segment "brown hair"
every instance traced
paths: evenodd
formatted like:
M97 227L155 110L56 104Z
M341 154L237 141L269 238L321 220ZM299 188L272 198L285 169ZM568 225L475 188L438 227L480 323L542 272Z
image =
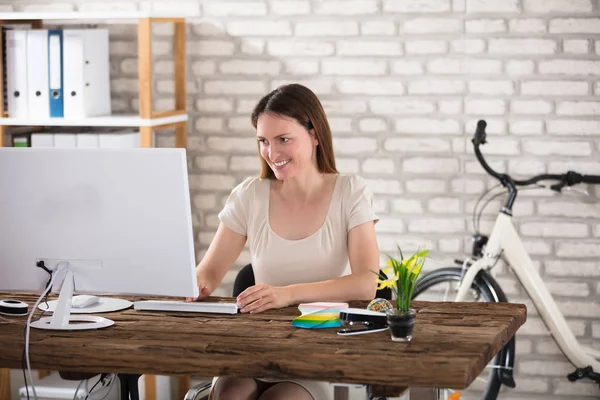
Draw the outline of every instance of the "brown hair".
M252 124L256 130L259 116L264 113L269 113L293 118L308 131L312 129L318 142L316 149L317 166L320 173L338 173L335 163L331 132L325 112L318 98L310 89L298 84L282 85L262 98L255 107L251 116ZM275 179L274 173L265 160L260 155L260 146L259 155L261 162L261 169L260 178Z

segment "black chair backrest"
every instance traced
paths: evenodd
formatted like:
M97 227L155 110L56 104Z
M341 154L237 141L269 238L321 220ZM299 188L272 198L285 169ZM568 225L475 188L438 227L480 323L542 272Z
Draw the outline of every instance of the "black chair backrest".
M253 271L251 264L246 264L238 273L235 279L233 289L233 297L236 297L249 287L255 285L255 279ZM383 298L388 300L392 300L392 290L389 288L384 288L386 289L377 290L376 294L376 298ZM380 279L387 279L386 275L380 270Z
M233 297L237 297L240 294L245 290L255 284L255 279L253 271L251 264L247 264L240 270L236 276L234 283L233 290Z

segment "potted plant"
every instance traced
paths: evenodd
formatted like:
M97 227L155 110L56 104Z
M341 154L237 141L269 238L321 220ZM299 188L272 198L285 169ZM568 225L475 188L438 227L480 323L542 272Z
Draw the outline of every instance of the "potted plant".
M404 258L403 253L398 246L399 258L395 258L389 255L386 263L387 267L383 269L384 274L388 277L384 280L378 278L378 289L391 288L396 297L395 302L395 306L391 310L387 311L387 320L391 335L392 341L410 341L412 338L413 329L417 311L410 307L413 293L418 279L428 254L430 250L419 250L408 258Z

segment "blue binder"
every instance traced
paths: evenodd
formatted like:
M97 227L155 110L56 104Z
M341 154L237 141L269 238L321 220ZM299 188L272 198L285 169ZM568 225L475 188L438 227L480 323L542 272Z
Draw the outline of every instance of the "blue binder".
M63 34L62 30L49 30L48 39L48 57L49 91L50 113L50 117L64 117L63 98Z

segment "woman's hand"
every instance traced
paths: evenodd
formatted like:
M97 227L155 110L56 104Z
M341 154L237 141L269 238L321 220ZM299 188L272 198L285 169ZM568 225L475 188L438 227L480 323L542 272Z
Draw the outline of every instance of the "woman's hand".
M277 287L264 284L258 284L247 289L237 297L236 302L242 313L258 313L273 308L281 308L287 306L292 303L292 296L289 288L285 287Z
M211 295L213 290L207 282L207 279L203 275L200 268L198 266L196 270L198 289L199 287L199 296L196 298L186 298L186 301L189 302L195 301L209 296Z
M209 296L212 294L212 289L209 288L206 284L198 282L199 292L199 296L196 298L186 298L186 301L189 302L195 301Z

